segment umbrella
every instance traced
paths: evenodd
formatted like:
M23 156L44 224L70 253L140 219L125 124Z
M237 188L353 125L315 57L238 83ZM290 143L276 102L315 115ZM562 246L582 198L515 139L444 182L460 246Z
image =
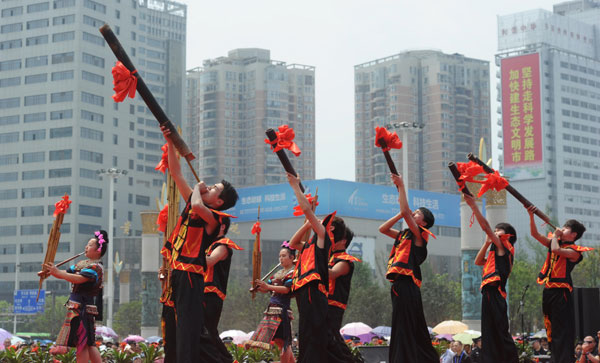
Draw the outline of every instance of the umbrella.
M547 338L547 334L545 329L542 329L533 335L533 338Z
M146 341L144 340L146 339L141 336L137 335L130 335L123 339L123 342L128 342L126 343L134 342L138 343L141 342Z
M9 332L5 330L0 328L0 341L3 342L4 342L5 339L9 339L12 338L13 335Z
M118 336L114 330L108 327L104 326L97 326L95 329L95 335L106 337L117 338Z
M473 338L476 338L481 336L481 332L479 331L468 329L470 330L466 330L462 333L465 333L473 336Z
M353 322L347 324L340 329L340 333L343 335L359 336L360 335L366 334L371 332L372 328L365 324L360 322Z
M387 326L378 326L372 330L371 329L371 333L381 337L386 337L391 336L391 327Z
M25 342L25 339L23 339L15 335L14 334L11 338L11 345L16 345L16 344Z
M435 336L435 338L439 340L442 339L446 339L444 340L451 341L452 339L452 335L450 334L440 334Z
M457 334L462 332L468 329L467 325L459 321L448 320L440 323L433 328L433 331L438 334Z
M464 332L454 335L453 338L454 340L459 341L464 344L472 344L473 342L473 338L475 338L476 337L472 335Z
M222 339L229 337L233 339L233 343L236 344L240 344L244 341L249 339L247 334L240 330L228 330L223 332L218 336Z
M162 338L163 337L156 336L152 336L150 337L149 337L145 340L149 343L155 343L159 342Z

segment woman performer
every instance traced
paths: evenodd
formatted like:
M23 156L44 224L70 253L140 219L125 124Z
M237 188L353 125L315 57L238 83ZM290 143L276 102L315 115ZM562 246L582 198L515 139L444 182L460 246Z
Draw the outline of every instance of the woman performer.
M109 242L107 232L103 230L95 232L93 236L88 242L85 248L85 255L88 259L71 266L66 271L60 270L51 262L44 264L43 269L39 274L49 274L55 277L72 283L72 291L67 304L68 312L64 323L59 333L56 344L59 348L56 353L66 352L66 346L77 348L77 362L84 362L101 363L101 356L95 344L95 319L102 320L102 301L103 267L100 259L105 253Z
M293 318L290 303L291 296L290 291L294 267L295 250L291 249L287 241L284 241L279 252L279 262L283 268L266 281L256 280L258 291L263 292L273 292L264 316L258 327L250 340L246 342L246 346L255 347L265 349L271 349L271 341L274 341L281 351L281 363L291 363L295 362L291 347L292 339L292 334L291 321Z

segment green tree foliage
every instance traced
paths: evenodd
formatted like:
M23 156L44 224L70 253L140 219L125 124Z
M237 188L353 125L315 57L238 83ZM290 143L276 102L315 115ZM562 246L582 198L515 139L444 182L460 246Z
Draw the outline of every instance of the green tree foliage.
M59 296L55 298L51 296L46 296L45 300L44 313L34 315L30 317L29 321L19 325L19 331L23 331L45 333L50 333L51 339L55 339L64 321L67 311L64 305L68 298L67 296Z
M356 322L362 322L372 327L383 325L388 327L391 323L391 315L392 311L389 284L382 286L376 281L372 270L370 266L366 261L361 263L355 263L348 305L344 317L343 323Z
M588 246L596 248L592 251L586 252L583 253L584 258L574 269L572 273L573 285L579 287L600 287L600 246Z
M423 304L423 308L426 320L429 326L433 326L445 320L461 320L462 315L461 298L461 282L455 281L446 274L439 274L433 273L429 262L425 262L421 267L422 273L422 282L421 291Z
M524 252L516 255L511 274L509 278L508 287L509 319L511 333L515 334L524 330L528 332L533 332L543 328L542 299L543 286L537 284L536 281L541 265L533 261L534 257L527 256ZM524 304L521 311L520 304L526 286L528 286L523 302ZM521 313L523 317L524 326L522 328Z
M263 293L256 293L255 299L252 299L249 290L250 286L250 282L245 283L245 281L235 280L230 280L227 289L227 296L224 303L219 325L219 332L233 329L248 332L255 330L263 315L271 295Z
M121 304L118 310L114 315L113 327L116 333L121 337L125 337L130 334L140 335L141 326L141 315L142 305L141 301L132 301L132 302Z

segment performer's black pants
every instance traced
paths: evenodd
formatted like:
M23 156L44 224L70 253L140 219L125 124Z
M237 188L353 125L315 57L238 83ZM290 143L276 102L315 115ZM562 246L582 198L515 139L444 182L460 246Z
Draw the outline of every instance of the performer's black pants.
M359 362L360 360L355 359L350 349L344 340L340 333L340 330L342 325L343 317L345 310L335 306L329 305L327 316L327 324L330 336L327 348L328 354L328 362L337 362L344 363Z
M220 355L221 362L232 363L233 359L222 340L219 338L218 327L223 305L223 301L219 296L214 293L205 293L205 324L212 342L217 349Z
M484 363L518 363L518 352L509 330L506 299L501 294L497 286L489 285L485 285L482 290L481 330L482 336L482 354L481 361Z
M203 275L179 270L173 270L172 277L172 283L173 297L177 319L176 333L177 363L193 363L197 362L220 363L219 354L216 348L212 343L209 335L204 323L204 279Z
M393 309L392 316L392 329L389 353L389 363L439 363L439 357L432 345L424 315L421 295L420 290L409 276L398 276L392 285L391 292L392 305Z
M546 288L543 291L543 312L545 319L545 324L551 352L551 361L556 363L569 362L573 360L573 355L575 338L574 315L574 305L571 291L566 288L554 288L550 289Z
M175 312L173 308L164 304L161 315L161 320L162 332L164 348L164 363L176 363L176 323Z
M328 363L327 347L328 343L328 332L326 319L328 307L327 297L318 289L318 281L314 281L309 283L297 290L296 296L299 315L299 350L298 363Z

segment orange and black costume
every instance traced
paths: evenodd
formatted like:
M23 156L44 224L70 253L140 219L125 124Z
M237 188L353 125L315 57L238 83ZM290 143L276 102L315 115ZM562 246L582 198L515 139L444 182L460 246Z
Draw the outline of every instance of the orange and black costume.
M537 280L538 284L544 285L542 305L546 330L552 356L555 362L563 362L572 361L575 338L574 313L574 305L572 295L573 285L571 275L573 269L583 258L582 252L590 252L591 248L576 245L572 242L563 242L559 240L560 248L569 248L579 253L579 258L574 262L563 256L552 253L550 246L548 248L547 256Z
M360 259L346 253L344 249L340 251L334 251L329 261L329 268L333 268L338 263L348 263L350 271L347 274L334 279L329 277L328 304L327 323L330 336L328 350L330 357L330 361L353 362L355 359L340 333L344 313L346 309L351 287L351 282L354 269L354 262L360 262Z
M206 222L191 212L191 195L184 208L171 238L160 252L171 261L172 274L171 278L172 298L176 317L176 342L177 362L220 362L219 353L212 342L205 325L204 316L204 275L206 271L206 250L217 238L219 229L218 225L210 235L206 231ZM214 217L219 221L219 213L213 210Z
M415 244L416 238L408 228L398 233L389 257L386 278L392 283L391 292L392 305L393 309L392 316L392 331L390 343L389 359L390 363L418 362L423 363L439 363L439 357L432 345L424 316L422 300L420 291L421 277L420 265L424 262L427 256L427 250L426 245L420 247ZM428 234L424 231L422 235L423 243L427 244Z
M219 351L221 358L221 362L233 363L233 358L220 338L218 331L218 325L226 295L228 279L231 263L233 253L232 250L243 250L234 242L227 238L221 238L211 244L206 251L206 256L209 256L218 246L226 246L228 254L226 258L218 262L213 266L208 267L204 276L205 288L204 286L205 302L205 325L211 338L212 342Z
M324 240L325 244L322 249L317 246L317 237L316 233L311 240L305 243L299 256L293 276L292 291L296 296L299 315L299 354L297 362L315 363L324 362L329 362L327 348L328 342L327 317L328 303L327 299L328 283L328 262L333 238L330 227L336 212L324 217L323 223L326 231Z
M482 298L481 326L482 338L482 350L481 361L485 363L518 363L518 353L512 337L509 332L506 297L506 283L511 272L514 259L514 247L508 240L512 235L506 234L499 237L506 252L503 256L499 256L495 244L491 245L484 267L481 286Z

